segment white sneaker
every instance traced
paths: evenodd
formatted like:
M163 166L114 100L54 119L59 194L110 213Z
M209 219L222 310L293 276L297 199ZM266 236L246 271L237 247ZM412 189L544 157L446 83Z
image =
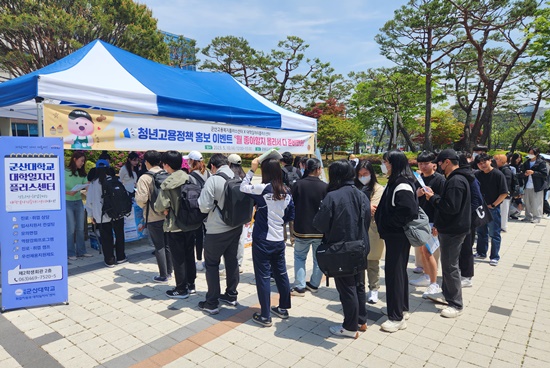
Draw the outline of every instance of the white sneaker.
M417 287L426 287L430 285L430 279L428 275L424 274L418 278L409 282L410 285Z
M406 311L404 311L403 314L403 320L408 320L410 317L410 313ZM380 310L382 314L387 316L388 314L387 309L386 307L382 307Z
M473 286L472 279L471 277L461 277L461 284L462 288L471 287Z
M442 292L442 291L440 287L437 283L433 283L429 285L424 293L423 293L422 297L423 299L427 299L429 295L432 295L437 294Z
M337 325L335 326L331 326L329 329L332 334L339 336L345 337L349 337L354 339L358 339L359 335L358 331L351 331L344 329L341 325Z
M447 307L441 311L441 316L447 318L455 318L463 314L463 309L457 309L451 306L449 306Z
M197 261L196 264L196 270L199 271L204 271L204 262L201 261Z
M413 269L413 273L420 274L422 274L424 271L423 267L416 267Z
M379 299L378 298L378 290L371 290L369 291L369 295L367 301L367 302L371 304L375 304L377 303Z
M404 319L400 321L396 321L388 320L383 323L382 322L381 329L384 331L392 333L398 331L398 330L402 330L407 328L407 325L405 319Z

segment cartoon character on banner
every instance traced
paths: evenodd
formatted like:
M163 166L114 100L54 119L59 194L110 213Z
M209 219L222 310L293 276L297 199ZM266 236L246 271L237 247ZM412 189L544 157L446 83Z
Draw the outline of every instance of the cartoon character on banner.
M70 112L68 116L68 129L71 134L64 139L64 143L71 144L71 149L91 149L94 143L92 135L94 132L94 124L91 116L85 111L77 109Z

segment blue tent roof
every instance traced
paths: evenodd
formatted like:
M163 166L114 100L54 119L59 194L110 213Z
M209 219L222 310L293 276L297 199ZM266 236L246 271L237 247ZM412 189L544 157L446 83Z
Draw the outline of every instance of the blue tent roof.
M285 110L263 98L238 82L228 74L222 73L194 72L184 71L148 60L101 41L96 40L53 64L21 77L0 84L0 106L12 105L31 100L37 97L97 108L178 118L280 129L308 131L316 131L316 120Z

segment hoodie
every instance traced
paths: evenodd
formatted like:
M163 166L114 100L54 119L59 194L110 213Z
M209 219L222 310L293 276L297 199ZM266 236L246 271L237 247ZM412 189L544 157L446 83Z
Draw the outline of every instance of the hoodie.
M470 183L475 179L469 167L464 166L456 169L449 174L446 181L441 195L435 194L431 197L429 201L436 209L434 226L441 234L462 234L470 231L471 223L471 202Z

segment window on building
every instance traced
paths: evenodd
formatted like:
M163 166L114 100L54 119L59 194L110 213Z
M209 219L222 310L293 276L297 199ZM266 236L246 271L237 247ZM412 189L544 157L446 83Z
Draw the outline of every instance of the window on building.
M12 123L12 136L36 137L38 137L38 126L37 124L27 123Z

